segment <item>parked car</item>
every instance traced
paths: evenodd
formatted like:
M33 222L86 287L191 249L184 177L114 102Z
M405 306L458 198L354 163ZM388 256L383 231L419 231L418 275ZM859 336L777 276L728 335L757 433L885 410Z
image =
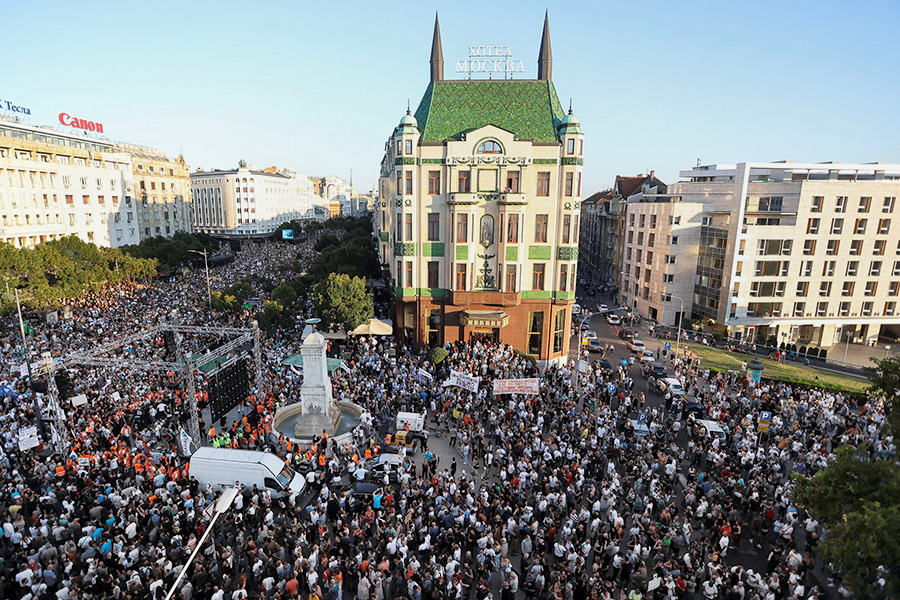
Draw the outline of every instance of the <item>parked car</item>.
M638 333L634 331L630 330L623 329L620 330L618 335L620 339L625 340L630 340L638 337Z
M584 338L588 338L589 340L593 339L597 339L597 335L595 331L589 329L582 332L582 337Z
M589 340L588 348L589 352L601 352L603 344L598 338L593 338Z
M695 435L703 437L717 437L724 443L727 439L727 433L718 422L704 419L697 419L694 424L693 430Z
M613 313L607 313L606 319L609 325L616 326L621 324L621 319L617 314Z
M640 362L645 363L653 363L656 359L655 352L645 349L641 354Z
M656 362L652 364L651 371L651 376L657 379L669 377L665 367L662 363Z
M598 308L599 312L603 312L608 310L608 306L605 304L600 304Z
M698 414L703 412L703 405L699 402L695 396L691 395L686 395L684 398L684 412L687 414Z
M627 342L627 346L630 351L637 353L643 353L646 349L642 341L637 339L631 339Z
M673 377L659 378L658 386L661 393L665 393L670 390L673 396L682 396L686 394L679 380Z

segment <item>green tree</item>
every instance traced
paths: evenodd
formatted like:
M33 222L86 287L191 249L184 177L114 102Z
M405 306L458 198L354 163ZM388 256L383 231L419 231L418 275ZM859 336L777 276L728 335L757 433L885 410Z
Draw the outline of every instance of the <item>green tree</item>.
M869 358L876 366L866 368L871 385L869 390L872 395L883 397L889 425L895 437L900 436L900 410L896 410L900 397L900 357L895 357L880 359L874 358Z
M283 283L272 290L272 299L284 306L289 307L297 299L298 294L294 287L287 283Z
M364 279L360 277L351 277L345 274L331 273L327 278L314 285L312 292L313 309L315 314L322 319L326 327L335 328L342 325L349 332L361 324L366 322L374 316L374 308L372 295L367 292Z
M900 584L900 466L893 461L869 459L868 454L845 445L836 451L836 459L827 467L812 477L796 476L795 499L804 504L828 531L828 538L819 546L824 559L833 563L835 571L840 572L846 583L863 598L885 598L897 594ZM881 576L886 581L884 589L878 581Z

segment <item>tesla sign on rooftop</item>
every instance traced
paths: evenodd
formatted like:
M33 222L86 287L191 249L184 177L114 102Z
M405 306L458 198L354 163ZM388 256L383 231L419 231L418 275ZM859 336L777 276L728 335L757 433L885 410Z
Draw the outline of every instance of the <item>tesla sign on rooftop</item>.
M511 51L508 46L469 46L468 51L468 60L456 61L456 72L469 74L482 72L487 73L500 73L509 74L525 71L522 61L513 60Z

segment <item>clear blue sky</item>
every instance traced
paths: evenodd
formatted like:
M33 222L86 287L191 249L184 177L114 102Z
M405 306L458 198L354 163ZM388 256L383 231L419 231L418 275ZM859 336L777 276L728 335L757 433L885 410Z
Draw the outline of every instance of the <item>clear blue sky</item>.
M507 45L534 78L544 10L549 7L554 59L553 79L563 104L571 97L586 134L585 193L610 186L616 174L633 175L652 169L668 183L699 158L705 163L779 159L900 162L900 37L900 4L896 0L865 2L598 2L466 1L201 2L164 0L148 2L3 2L0 97L32 109L32 125L56 124L59 111L102 122L110 139L139 143L184 156L192 168L230 168L242 158L258 166L283 165L311 174L348 176L352 168L356 187L367 191L377 176L384 142L405 111L408 98L415 108L427 84L434 11L440 9L446 76L455 77L454 60L465 59L468 45Z

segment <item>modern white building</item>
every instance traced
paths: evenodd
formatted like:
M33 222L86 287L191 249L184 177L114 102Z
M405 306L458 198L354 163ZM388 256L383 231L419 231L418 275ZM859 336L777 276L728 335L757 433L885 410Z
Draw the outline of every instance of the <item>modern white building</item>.
M241 167L231 170L197 171L191 174L191 182L194 212L193 216L194 230L213 235L240 237L262 237L271 235L286 221L314 218L316 204L322 201L317 200L310 179L301 173L271 167L264 170Z
M669 186L666 194L646 194L626 206L622 295L628 304L666 324L675 325L684 300L684 313L724 325L729 335L737 338L829 347L840 342L875 344L881 334L890 338L900 336L900 226L897 203L900 192L900 164L793 163L784 162L702 165L680 173L684 181Z
M38 127L0 118L0 241L19 247L31 248L40 243L73 235L99 246L114 247L140 243L140 234L134 198L134 182L131 155L117 151L110 142L82 135L61 132L49 127Z

